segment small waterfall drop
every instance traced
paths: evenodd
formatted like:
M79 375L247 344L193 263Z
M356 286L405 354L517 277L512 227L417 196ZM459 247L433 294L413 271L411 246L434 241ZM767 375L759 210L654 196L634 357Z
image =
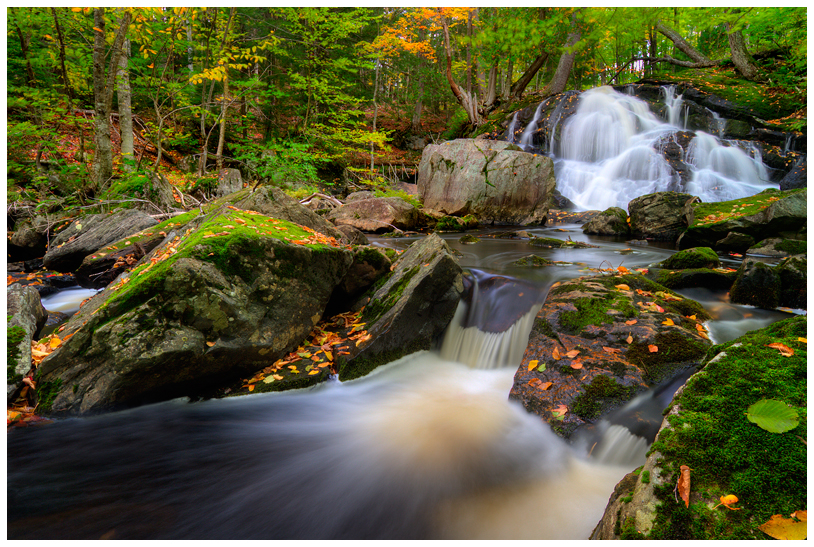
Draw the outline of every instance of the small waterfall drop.
M515 138L515 134L517 122L518 114L519 116L519 111L514 113L514 114L507 130L506 136L506 140L511 143L515 143L516 142Z
M668 115L668 123L681 129L686 129L687 123L688 107L683 105L683 95L677 94L675 86L666 86L661 88L661 92L663 96ZM682 113L684 118L682 123Z
M752 157L736 146L724 146L715 136L699 131L690 143L687 152L687 163L694 168L691 181L687 185L688 192L710 202L736 199L753 195L767 188L768 173L760 158L760 152L753 147L752 151L756 157Z
M541 111L543 107L547 102L547 100L540 103L535 111L533 119L529 123L524 130L521 136L519 144L525 152L533 147L533 136L538 127L538 122Z

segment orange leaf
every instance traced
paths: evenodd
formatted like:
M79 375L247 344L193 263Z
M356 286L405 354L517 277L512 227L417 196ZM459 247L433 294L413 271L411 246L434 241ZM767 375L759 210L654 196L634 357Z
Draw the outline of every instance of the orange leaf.
M635 320L630 320L625 322L626 325L633 325L637 323L637 320L633 319Z
M655 345L651 345L653 344L647 346L650 352L658 352L658 347Z
M573 362L570 365L572 369L581 369L584 367L583 366L582 362L578 359Z
M56 335L53 335L49 343L50 348L53 349L57 348L62 342Z
M566 354L567 357L572 359L577 356L580 352L579 350L572 350L567 353Z
M208 347L211 347L215 345L215 342L209 341L207 341L206 344Z
M627 273L629 270L626 268L622 266L619 266L616 270L622 273Z
M256 385L252 384L248 386L248 390L251 391L253 391L255 387L255 386Z
M681 499L685 501L685 506L688 507L689 505L690 483L690 468L683 464L680 468L680 475L677 486L678 492Z
M557 348L554 348L552 355L553 359L557 360L561 359L561 357L559 353Z
M98 28L99 27L93 27L93 31L94 30L100 33L103 33L103 30Z
M564 416L566 412L567 414L568 408L568 407L562 404L559 405L559 406L552 410L552 413L556 415L557 416Z
M673 320L669 318L662 322L663 325L669 326L673 326L676 324L672 321Z
M632 335L630 335L626 340L628 344L631 344L633 341Z
M617 284L619 285L615 285L615 288L622 290L630 290L630 287L626 284Z
M782 356L786 357L790 357L794 354L794 350L783 344L779 343L773 343L771 344L767 344L768 347L779 350Z
M704 332L699 330L698 335L705 339L710 340L709 336Z
M538 360L530 360L529 363L528 367L528 371L530 371L537 367L539 362Z
M618 353L622 352L621 351L620 349L603 346L602 348L605 352L613 354Z

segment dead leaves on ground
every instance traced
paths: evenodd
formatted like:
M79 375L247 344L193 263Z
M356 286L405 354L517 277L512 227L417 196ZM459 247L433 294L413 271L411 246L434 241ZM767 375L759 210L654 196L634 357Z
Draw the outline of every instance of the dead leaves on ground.
M766 522L758 527L762 531L773 538L783 540L802 540L807 538L807 511L796 511L789 516L792 518L786 518L781 515L774 515Z
M680 465L680 473L676 487L674 490L678 492L678 496L685 502L685 506L689 508L689 500L691 481L690 473L691 469L685 465Z
M779 343L771 343L766 346L778 350L783 357L789 357L794 355L794 350L786 345Z

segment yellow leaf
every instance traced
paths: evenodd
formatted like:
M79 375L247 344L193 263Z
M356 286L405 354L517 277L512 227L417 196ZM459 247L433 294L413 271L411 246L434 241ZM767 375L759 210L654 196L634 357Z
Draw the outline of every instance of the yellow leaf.
M807 343L807 339L802 337L798 337L797 341L804 343Z
M697 319L696 315L692 315L687 317L688 319L697 320Z
M807 520L805 511L796 511L794 514L800 521L785 518L781 515L774 515L765 523L757 527L762 531L768 535L776 539L787 540L801 540L807 538Z
M557 348L554 348L553 353L552 351L552 356L554 360L559 360L561 357L559 353Z
M663 325L669 326L673 326L675 325L672 319L669 318L662 322Z
M54 335L51 339L49 343L50 348L53 349L57 348L62 342L58 337Z
M633 341L633 337L631 336L633 335L629 336L626 340L628 344L631 344Z
M622 290L630 290L630 287L626 284L619 284L614 286L617 287L615 288Z
M308 375L312 375L319 374L320 371L318 370L313 370L309 372Z
M537 367L539 362L538 360L531 360L530 362L529 360L528 371L530 371Z

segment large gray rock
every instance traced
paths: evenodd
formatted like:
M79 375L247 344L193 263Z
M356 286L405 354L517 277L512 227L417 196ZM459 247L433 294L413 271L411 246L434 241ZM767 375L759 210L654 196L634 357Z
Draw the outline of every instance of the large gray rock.
M776 269L754 258L745 258L737 272L737 276L730 290L730 299L732 303L746 304L769 309L777 307L780 303L780 294L781 282Z
M74 222L51 241L51 245L43 258L43 264L47 269L62 272L73 272L79 267L86 256L101 248L126 236L158 223L156 220L143 212L133 209L128 209L109 214L98 214L83 218Z
M7 323L7 327L9 342L16 342L8 348L15 358L7 364L8 371L7 380L7 396L11 397L19 386L22 379L29 371L32 363L31 342L37 335L47 321L48 313L42 306L38 292L33 288L15 283L7 287L7 314L11 316ZM13 331L17 331L16 336Z
M404 230L411 230L416 229L419 217L418 210L412 205L397 197L358 199L348 202L342 206L328 213L327 218L338 225L348 225L364 232L389 232L395 229Z
M374 291L365 304L362 318L368 325L367 331L373 337L365 344L350 350L349 362L340 368L340 379L349 379L365 375L376 367L418 350L429 349L435 339L441 336L454 314L463 291L463 275L462 270L446 243L438 235L432 234L411 245L398 259L389 278Z
M555 185L553 162L549 157L524 152L516 146L507 142L478 139L458 139L438 145L430 145L424 148L418 174L418 189L423 201L425 210L459 216L472 214L482 221L525 225L545 223Z
M218 183L216 193L218 197L228 195L239 191L244 188L244 184L240 170L232 168L223 168L218 174Z
M807 226L807 189L784 191L765 191L760 194L776 198L754 214L730 217L716 222L695 223L694 212L688 211L689 227L681 236L677 242L678 248L683 249L692 247L707 246L717 249L731 233L743 234L751 237L756 241L776 237L805 239L804 232ZM729 202L720 202L721 210L726 212ZM743 200L733 200L733 203L743 203Z
M644 195L634 199L628 205L631 231L635 237L644 238L652 238L660 240L676 240L688 224L686 217L687 208L690 202L697 198L689 194L670 191Z
M798 309L807 309L807 260L805 256L793 256L788 258L783 259L776 268L776 272L780 280L780 287L779 302L780 306L788 307Z
M40 364L40 386L55 394L50 411L56 414L82 414L205 392L221 382L234 381L277 360L300 344L320 318L332 292L352 262L352 253L312 230L255 213L247 213L224 206L186 225L192 232L168 240L142 259L141 265L95 296L69 321L63 335L73 335Z
M781 190L785 190L803 188L807 187L807 173L806 169L807 165L807 156L805 155L799 158L792 168L779 183Z
M583 233L601 235L622 235L627 236L630 232L630 227L627 222L627 212L618 207L611 207L591 219L583 225Z

